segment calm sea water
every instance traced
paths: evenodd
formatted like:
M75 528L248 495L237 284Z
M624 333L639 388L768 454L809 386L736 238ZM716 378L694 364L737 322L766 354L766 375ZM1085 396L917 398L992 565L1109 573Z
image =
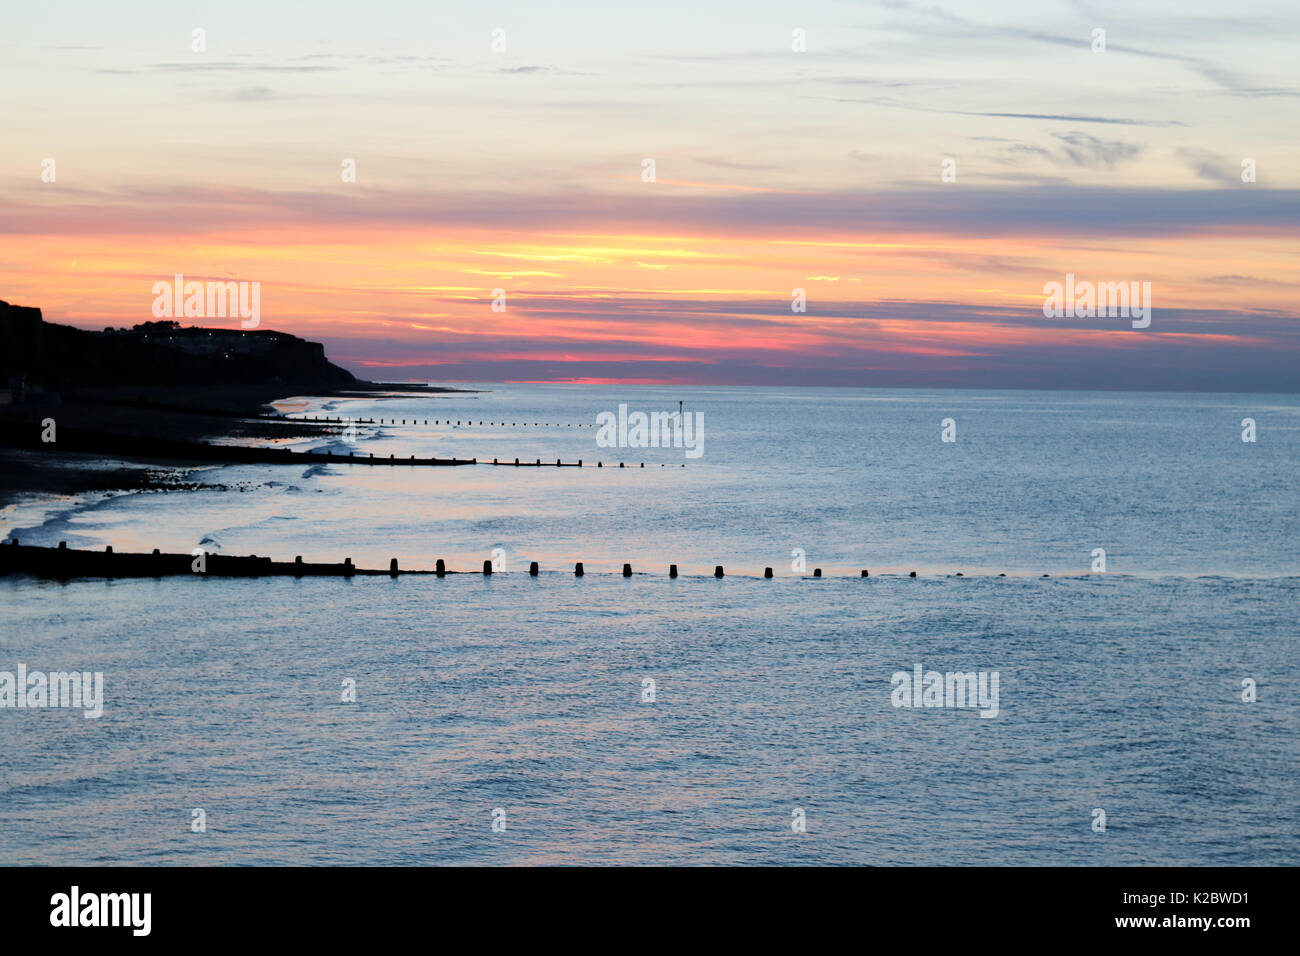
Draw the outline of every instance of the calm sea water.
M1293 480L1300 454L1300 399L1275 396L491 386L477 394L302 402L295 413L429 420L429 425L362 426L351 449L358 453L603 462L604 468L366 468L337 465L205 468L192 476L225 489L27 502L0 512L0 529L35 544L238 553L402 566L476 569L495 554L505 570L491 577L40 582L0 579L0 669L95 670L106 676L105 716L92 721L71 710L0 710L0 863L1295 863L1300 842L1300 717L1297 713L1300 507ZM983 720L974 709L893 707L891 676L920 664L925 670L999 673L999 716ZM703 454L596 446L598 412L677 410L704 413ZM1259 441L1242 443L1242 418L1255 419ZM190 832L193 809L206 811L207 832ZM1096 548L1106 550L1106 573L1090 573ZM956 442L941 441L942 419L955 420ZM1258 700L1243 703L1243 679L1256 682ZM1093 832L1094 809L1106 810L1106 832ZM355 681L356 703L341 701L343 682Z

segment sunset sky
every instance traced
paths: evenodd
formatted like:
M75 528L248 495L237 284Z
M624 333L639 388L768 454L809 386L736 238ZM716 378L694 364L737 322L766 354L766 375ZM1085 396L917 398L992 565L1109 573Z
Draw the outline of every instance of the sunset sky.
M382 380L609 381L745 384L922 385L1300 390L1300 6L1287 2L1021 2L289 3L137 3L131 14L102 3L5 4L0 21L0 300L42 307L46 320L99 329L151 320L152 284L173 277L259 281L263 326L324 341L331 357L362 377ZM1069 273L1083 280L1151 282L1155 318L1143 331L1118 318L1044 319L1042 286ZM806 289L807 312L791 312L792 289ZM506 289L506 312L491 311L492 289ZM944 158L955 160L956 182L940 181ZM807 52L792 51L794 29L806 30ZM341 179L344 159L356 160L356 183ZM642 181L643 159L654 159L656 182ZM1105 52L1092 51L1094 29L1105 29ZM45 159L54 159L55 182L41 180ZM493 30L504 30L505 52L493 52ZM192 50L195 29L205 30L206 50ZM1258 181L1241 182L1248 157Z

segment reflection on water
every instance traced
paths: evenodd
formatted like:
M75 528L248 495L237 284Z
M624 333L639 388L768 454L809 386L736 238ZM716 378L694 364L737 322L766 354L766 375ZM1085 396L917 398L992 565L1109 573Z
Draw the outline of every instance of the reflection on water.
M4 762L0 788L1 863L406 863L1280 863L1294 861L1300 812L1295 783L1300 725L1289 688L1299 679L1292 624L1300 582L1122 578L727 580L561 575L405 579L0 583L7 609L2 661L103 670L106 712L98 721L65 711L0 712ZM982 720L974 710L910 710L891 707L891 673L918 663L940 670L999 670L1001 714ZM1239 701L1242 675L1260 679L1260 702ZM206 810L208 833L189 832L190 810ZM1104 836L1089 829L1094 807L1109 815ZM790 831L792 808L806 811L807 834ZM506 832L491 831L493 809L506 810ZM356 680L356 703L340 701L346 678ZM641 702L644 678L655 680L655 702Z
M832 390L671 389L592 386L503 386L477 393L313 401L305 414L419 421L421 425L359 425L352 446L335 437L302 445L349 448L361 454L585 462L583 469L522 467L421 468L330 464L212 468L191 475L227 490L123 496L44 525L29 512L4 514L0 526L35 544L187 551L199 545L227 552L354 562L382 568L394 556L406 567L429 567L441 556L453 567L477 568L499 547L514 561L559 569L581 559L593 570L618 570L624 562L663 572L670 563L704 574L720 563L748 573L790 574L791 550L803 547L811 566L854 575L862 568L898 571L1053 574L1088 572L1093 548L1106 548L1109 571L1132 574L1294 575L1300 572L1300 522L1292 479L1300 438L1300 405L1292 397ZM595 417L625 401L635 408L675 410L679 399L704 416L708 438L704 457L687 461L682 449L597 448ZM1239 422L1247 414L1261 422L1259 443L1242 443ZM939 440L943 418L957 422L957 442ZM449 419L474 425L434 426ZM636 467L607 467L621 459Z
M1295 611L1300 583L1293 476L1300 422L1292 400L1274 397L733 390L511 387L481 394L312 402L305 414L470 420L474 426L363 426L358 452L605 461L603 469L242 467L202 472L230 490L118 496L7 510L4 528L30 542L183 551L193 548L356 563L477 568L499 548L507 573L431 578L0 582L0 666L104 671L106 702L101 720L62 710L0 711L0 863L1107 863L1292 863L1300 827ZM594 417L622 401L675 410L679 398L706 417L706 455L682 468L681 450L596 449ZM1001 713L892 707L891 674L920 665L940 671L999 671ZM791 571L794 548L827 573L819 581ZM1238 423L1248 414L1261 424L1258 444L1240 443ZM1087 575L1094 548L1106 548L1108 573ZM956 420L958 442L940 443L940 420ZM1258 702L1241 702L1242 678L1258 681ZM190 833L191 810L206 810L208 832ZM1107 833L1091 832L1093 808L1106 809ZM804 809L808 833L791 832L792 810ZM356 703L340 700L344 680L356 680ZM506 811L505 832L492 832L493 809ZM608 468L618 454L647 468ZM655 702L642 702L643 680L655 681Z

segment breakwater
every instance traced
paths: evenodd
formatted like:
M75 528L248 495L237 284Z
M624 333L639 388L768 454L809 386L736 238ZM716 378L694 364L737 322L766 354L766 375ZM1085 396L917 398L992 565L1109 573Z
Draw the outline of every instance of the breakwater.
M70 549L62 541L57 548L23 545L16 538L0 545L0 574L25 574L52 579L158 577L192 575L196 574L222 577L307 576L330 576L334 577L423 575L442 576L461 573L492 575L494 571L492 561L484 561L481 569L462 571L449 569L444 560L438 558L433 569L401 569L396 558L391 559L387 568L359 568L347 557L341 562L307 562L299 555L292 561L276 561L267 556L214 554L198 548L189 553L162 553L158 548L148 553L117 552L110 546L103 550ZM583 562L576 562L569 573L581 578L585 573ZM540 574L540 565L534 561L529 564L528 574L535 577ZM722 579L725 575L723 565L716 565L711 577ZM678 566L674 564L667 569L667 578L678 578ZM624 563L621 576L633 576L632 564ZM771 567L764 569L763 578L770 580L773 576ZM863 568L857 576L869 578L869 570ZM822 578L820 568L813 570L811 577Z

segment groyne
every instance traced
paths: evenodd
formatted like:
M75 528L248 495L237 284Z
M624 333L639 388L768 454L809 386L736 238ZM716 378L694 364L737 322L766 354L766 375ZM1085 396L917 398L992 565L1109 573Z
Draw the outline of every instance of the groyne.
M39 428L0 428L0 437L5 445L47 452L62 451L97 454L114 457L213 462L236 464L306 464L326 462L381 466L458 466L477 464L477 459L401 457L313 450L299 451L285 448L218 444L141 436L132 436L62 427L58 429L56 442L42 443Z
M341 562L308 562L298 555L291 561L277 561L268 556L215 554L197 548L191 553L163 553L158 548L149 553L116 551L110 546L103 550L71 549L61 542L58 547L22 545L16 537L0 545L0 575L19 574L62 580L81 578L138 578L201 575L224 577L293 577L326 576L334 577L423 575L441 577L450 574L479 574L489 576L494 573L493 562L484 560L481 569L461 571L449 569L443 559L438 559L433 569L402 569L396 557L390 560L387 568L360 568L347 557ZM571 573L578 578L585 575L584 563L577 562ZM534 561L529 564L528 575L534 577L540 574L539 563ZM725 574L723 565L716 565L711 577L721 580ZM667 578L678 578L677 564L667 568ZM622 577L632 577L632 563L624 563ZM771 579L770 569L766 569L764 579ZM864 568L859 577L869 577Z

